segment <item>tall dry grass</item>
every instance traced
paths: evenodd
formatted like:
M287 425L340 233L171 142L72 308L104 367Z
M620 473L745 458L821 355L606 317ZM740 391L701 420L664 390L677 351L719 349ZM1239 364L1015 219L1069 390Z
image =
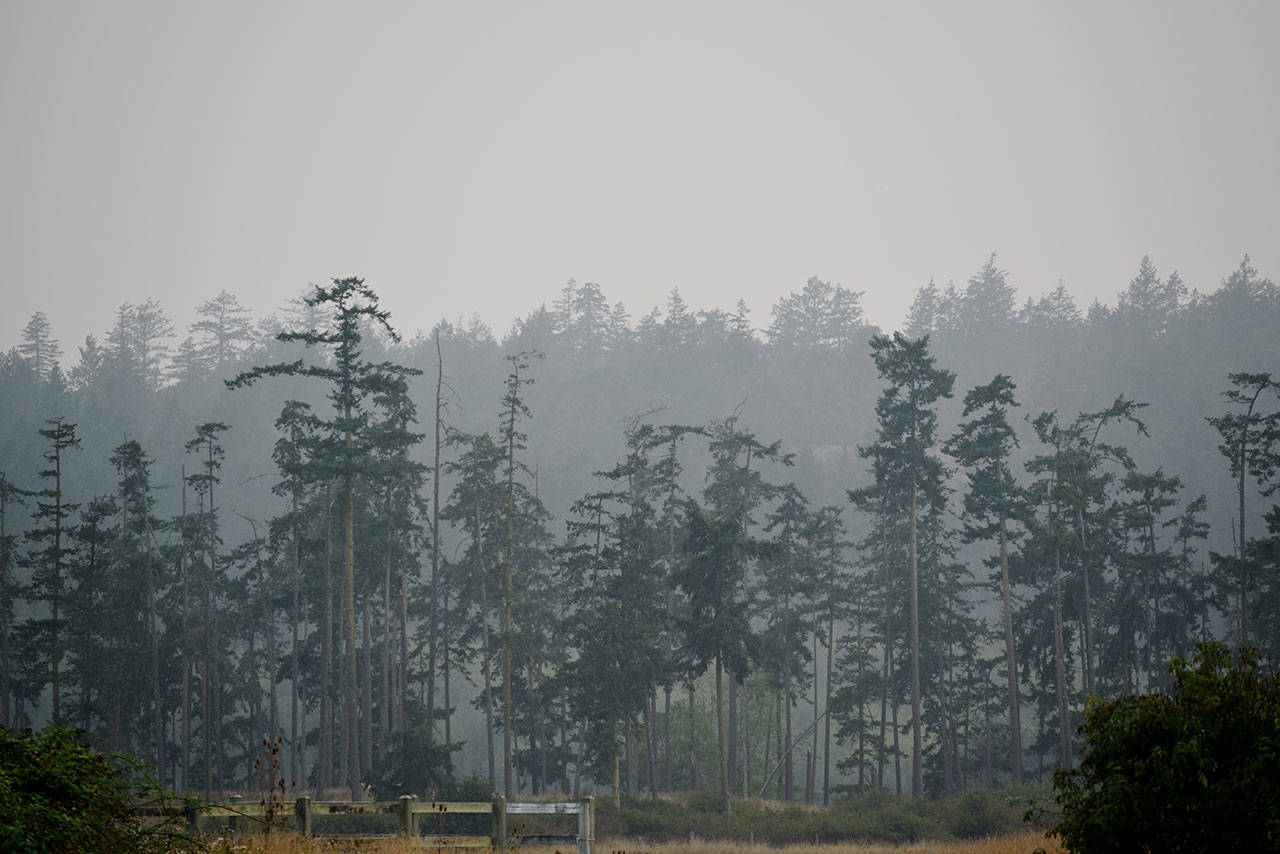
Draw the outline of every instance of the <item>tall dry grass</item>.
M988 839L953 842L921 842L899 845L875 844L846 844L798 845L775 848L759 844L709 841L648 843L627 839L599 840L596 845L596 854L1031 854L1040 848L1052 854L1065 854L1064 849L1034 830L1022 833ZM349 854L357 851L363 854L420 854L424 851L438 851L442 854L485 854L486 849L458 849L446 850L418 847L398 838L359 843L337 839L307 839L295 833L274 833L269 835L248 836L219 840L212 847L214 854ZM576 849L524 846L516 850L517 854L575 854Z

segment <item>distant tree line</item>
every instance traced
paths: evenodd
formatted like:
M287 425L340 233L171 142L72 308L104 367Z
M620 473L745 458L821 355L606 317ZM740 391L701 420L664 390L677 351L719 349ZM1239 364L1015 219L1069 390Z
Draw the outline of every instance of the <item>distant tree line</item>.
M466 737L483 739L477 772L507 796L608 788L615 798L710 786L725 806L747 794L826 803L836 792L879 788L940 795L1047 776L1078 761L1077 729L1088 697L1166 690L1165 663L1210 637L1258 646L1264 662L1280 663L1280 372L1280 291L1244 260L1215 293L1201 296L1145 259L1114 309L1095 304L1082 314L1063 285L1020 307L993 255L963 288L922 287L900 333L868 326L856 291L814 279L779 301L765 330L754 329L747 309L692 311L677 293L636 323L596 285L570 282L555 301L520 320L500 343L480 322L448 323L402 341L371 287L351 277L312 287L282 315L256 322L228 291L204 303L181 345L158 303L121 306L102 345L91 335L68 370L48 320L38 312L0 362L0 618L0 720L7 728L72 724L101 746L138 755L175 789L205 794L271 785L275 749L288 785L360 792L361 782L393 777L407 747L429 754L443 781Z

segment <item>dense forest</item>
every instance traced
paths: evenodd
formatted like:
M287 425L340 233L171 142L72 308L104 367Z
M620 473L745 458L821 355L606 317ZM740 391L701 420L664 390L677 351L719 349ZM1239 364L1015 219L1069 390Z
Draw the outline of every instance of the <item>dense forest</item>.
M693 310L676 291L637 321L596 284L571 282L500 337L476 319L401 337L370 283L348 278L309 288L276 315L256 319L226 290L198 306L196 322L180 333L156 301L122 305L101 340L91 334L69 356L41 312L0 360L0 608L4 624L0 722L12 729L60 723L82 728L96 745L137 755L171 788L205 795L272 784L328 790L409 778L437 788L472 774L508 795L611 790L615 798L691 788L815 803L870 788L934 795L1042 778L1079 760L1078 721L1088 698L1163 689L1166 663L1204 637L1255 645L1273 666L1280 654L1280 290L1244 261L1208 294L1143 259L1112 305L1078 306L1065 285L1022 301L993 256L962 285L922 286L898 332L868 324L857 291L813 278L758 318L745 306Z

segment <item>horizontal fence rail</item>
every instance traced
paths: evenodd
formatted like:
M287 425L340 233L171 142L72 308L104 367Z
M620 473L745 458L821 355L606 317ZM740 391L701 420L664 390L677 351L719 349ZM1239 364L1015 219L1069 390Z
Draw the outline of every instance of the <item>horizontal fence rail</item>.
M589 797L580 801L548 802L508 802L503 797L481 802L429 802L407 795L390 802L348 802L314 801L305 795L292 802L164 805L144 805L133 808L136 816L148 818L183 818L193 832L199 832L202 819L228 818L229 830L234 832L271 821L292 823L303 835L314 836L313 819L317 816L362 815L395 815L398 820L398 834L424 847L457 847L508 850L522 845L576 845L580 854L593 854L595 825L594 798ZM491 815L491 832L489 836L453 834L419 834L419 816L470 815ZM577 816L577 834L524 834L521 828L510 829L507 816ZM379 837L343 835L347 839L371 839Z

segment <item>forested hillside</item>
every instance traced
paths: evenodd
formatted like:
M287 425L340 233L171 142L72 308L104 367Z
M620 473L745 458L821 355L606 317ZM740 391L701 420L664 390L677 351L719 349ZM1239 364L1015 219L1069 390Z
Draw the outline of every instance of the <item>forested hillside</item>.
M179 331L156 302L122 306L100 335L72 347L37 313L0 361L0 610L3 614L2 723L13 728L66 722L155 766L168 786L199 793L260 786L274 744L289 786L346 789L480 775L501 792L612 790L616 797L687 787L826 803L836 791L880 787L921 794L1040 778L1078 759L1076 727L1087 696L1160 689L1166 662L1206 636L1258 645L1273 666L1280 656L1280 291L1245 260L1205 294L1143 259L1112 305L1079 306L1063 284L1039 296L1018 294L993 257L962 284L922 286L897 332L869 326L856 291L813 278L765 311L686 305L677 291L638 319L595 284L571 282L500 337L479 322L442 321L430 331L401 330L376 299L377 282L335 278L267 318L253 318L227 290L198 306L199 321Z

